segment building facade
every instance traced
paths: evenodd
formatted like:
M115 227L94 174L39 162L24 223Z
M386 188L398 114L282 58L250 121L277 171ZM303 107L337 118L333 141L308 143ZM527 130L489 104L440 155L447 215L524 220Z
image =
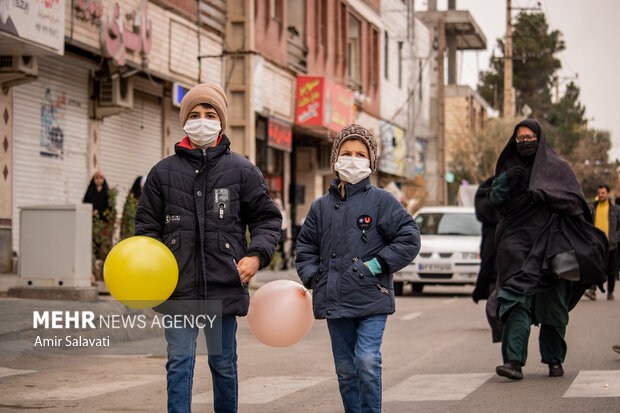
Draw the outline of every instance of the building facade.
M81 202L93 172L101 170L110 186L118 189L117 207L119 212L135 177L146 174L157 161L173 152L173 145L184 136L178 116L179 91L202 81L223 82L223 58L197 59L197 56L223 56L226 2L209 1L220 5L221 13L213 8L209 16L200 11L207 2L160 0L156 1L136 0L93 0L78 2L60 0L53 2L30 2L30 14L11 3L7 15L13 23L13 32L4 25L0 32L0 82L3 88L0 105L3 109L0 190L0 272L11 270L11 255L19 250L19 207L34 205L73 204Z

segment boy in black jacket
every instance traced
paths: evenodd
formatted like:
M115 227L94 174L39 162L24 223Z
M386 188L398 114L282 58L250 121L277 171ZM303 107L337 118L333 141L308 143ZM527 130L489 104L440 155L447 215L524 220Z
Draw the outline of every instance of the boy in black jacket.
M238 403L236 336L236 316L246 316L249 304L247 284L260 268L269 264L280 236L281 214L269 195L267 186L260 170L242 156L230 151L230 141L223 133L226 128L227 98L222 88L214 84L200 84L191 89L181 101L180 118L187 136L175 146L175 154L159 162L148 174L136 215L136 234L156 238L168 246L175 256L179 269L179 282L169 300L220 300L222 308L222 331L221 354L210 354L208 359L213 379L214 408L216 412L236 412ZM165 334L168 344L167 380L169 412L191 412L192 385L198 327L166 328ZM245 228L249 228L251 241L248 247Z

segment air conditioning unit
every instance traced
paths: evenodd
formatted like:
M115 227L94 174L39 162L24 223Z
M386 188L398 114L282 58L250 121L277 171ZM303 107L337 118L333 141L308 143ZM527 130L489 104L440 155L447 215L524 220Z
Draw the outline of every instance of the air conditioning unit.
M7 87L29 82L37 79L38 75L38 60L37 56L17 55L0 55L0 81L3 87Z
M96 113L97 117L103 117L119 113L133 108L133 77L122 77L118 74L113 74L112 76L96 81L97 90L96 88L97 98Z

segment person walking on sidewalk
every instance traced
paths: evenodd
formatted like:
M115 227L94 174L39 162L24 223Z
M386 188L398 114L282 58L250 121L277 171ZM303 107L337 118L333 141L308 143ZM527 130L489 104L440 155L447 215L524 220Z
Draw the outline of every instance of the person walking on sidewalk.
M297 242L296 269L305 287L313 290L313 311L316 319L327 319L334 361L345 412L381 412L382 389L380 348L387 317L396 310L392 274L410 264L418 253L420 246L419 229L411 216L391 193L371 185L369 176L376 168L377 148L375 138L371 132L359 125L351 124L342 129L333 142L331 157L332 170L338 175L332 182L328 193L313 203L301 229Z
M174 253L179 269L179 281L169 300L220 300L222 308L220 355L209 350L208 363L211 371L215 412L236 412L238 405L237 353L236 346L237 316L247 315L249 303L247 284L259 268L267 266L271 260L280 235L281 215L270 196L266 183L260 170L244 157L231 151L229 138L223 134L227 125L227 98L221 86L211 83L194 86L181 101L180 118L187 136L175 146L175 154L157 163L149 173L141 195L136 216L136 235L150 236L161 241ZM168 412L190 412L198 327L182 328L165 328L165 335L168 345L167 378ZM248 247L246 240L246 226L252 239Z
M593 204L591 208L591 213L596 227L603 231L608 239L609 247L609 251L607 267L607 300L614 300L614 295L613 295L617 272L616 255L616 250L620 236L620 207L612 203L609 197L609 186L605 185L600 185L597 190L597 199ZM593 285L585 294L589 299L596 300L596 285Z
M503 323L501 352L504 364L496 367L497 375L516 380L523 379L522 367L526 361L531 323L540 324L539 342L542 362L548 364L550 377L555 377L564 375L563 365L567 349L564 337L568 320L568 313L590 285L603 283L601 273L606 264L607 243L603 233L592 225L591 216L580 185L570 166L552 149L539 122L528 118L518 124L497 162L495 176L488 200L500 213L496 233L499 315Z

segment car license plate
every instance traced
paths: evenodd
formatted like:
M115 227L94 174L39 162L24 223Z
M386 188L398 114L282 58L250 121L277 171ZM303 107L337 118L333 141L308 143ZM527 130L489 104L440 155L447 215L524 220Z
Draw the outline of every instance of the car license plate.
M420 272L448 272L452 270L451 264L425 263L427 264L419 264L418 268Z

